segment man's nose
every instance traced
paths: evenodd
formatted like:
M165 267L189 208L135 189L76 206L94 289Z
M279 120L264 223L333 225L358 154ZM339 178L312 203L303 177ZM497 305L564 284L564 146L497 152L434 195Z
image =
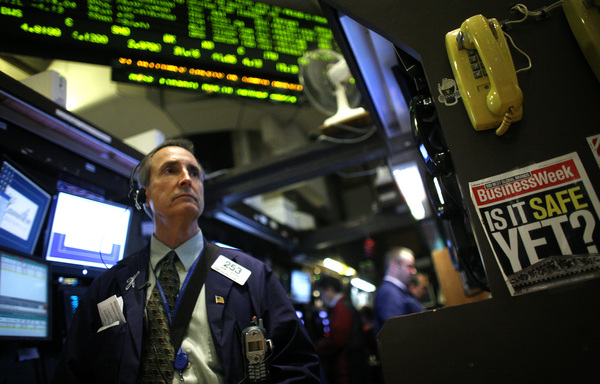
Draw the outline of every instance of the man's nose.
M191 185L191 178L189 173L186 169L182 172L182 176L179 182L179 186L182 187L187 187Z

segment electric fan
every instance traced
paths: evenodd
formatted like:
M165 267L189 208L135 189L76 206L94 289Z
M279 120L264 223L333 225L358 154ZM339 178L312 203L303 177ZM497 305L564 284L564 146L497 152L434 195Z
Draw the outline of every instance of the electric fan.
M358 106L362 97L352 79L350 71L343 56L335 51L319 49L307 52L300 61L299 80L307 96L313 105L322 112L332 117L327 118L321 128L325 128L337 125L347 125L356 126L369 118L369 113L363 108Z

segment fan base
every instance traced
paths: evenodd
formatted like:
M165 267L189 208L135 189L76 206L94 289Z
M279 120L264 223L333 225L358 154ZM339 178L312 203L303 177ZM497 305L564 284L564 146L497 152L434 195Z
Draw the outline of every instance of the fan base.
M364 127L371 124L371 120L369 112L360 107L349 110L346 110L341 113L337 113L324 121L324 124L319 128L322 129L331 127L335 127L337 125L343 125L360 128Z

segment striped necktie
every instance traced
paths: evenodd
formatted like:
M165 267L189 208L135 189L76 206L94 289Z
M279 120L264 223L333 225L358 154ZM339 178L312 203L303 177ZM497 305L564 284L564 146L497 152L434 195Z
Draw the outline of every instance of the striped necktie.
M142 357L142 366L138 383L143 384L171 384L174 376L174 353L170 338L170 331L169 320L163 302L156 284L148 301L146 309L149 327L143 344ZM170 308L171 317L173 316L175 303L179 292L180 280L175 265L177 257L175 252L171 251L163 258L161 270L158 279Z

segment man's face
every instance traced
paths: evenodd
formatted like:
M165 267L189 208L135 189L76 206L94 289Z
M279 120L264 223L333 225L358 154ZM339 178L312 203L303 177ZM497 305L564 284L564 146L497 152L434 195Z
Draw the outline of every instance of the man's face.
M401 281L408 286L411 282L413 277L417 272L415 265L414 257L412 255L404 254L396 261L397 265L397 278Z
M320 288L319 290L321 299L325 305L325 306L330 307L331 307L331 303L333 299L336 295L336 291L332 288L330 287L326 287L328 288Z
M160 149L154 154L151 160L150 182L146 189L147 201L155 219L167 219L177 217L185 217L195 221L202 214L204 207L203 184L201 178L201 168L194 156L184 148L173 146Z

